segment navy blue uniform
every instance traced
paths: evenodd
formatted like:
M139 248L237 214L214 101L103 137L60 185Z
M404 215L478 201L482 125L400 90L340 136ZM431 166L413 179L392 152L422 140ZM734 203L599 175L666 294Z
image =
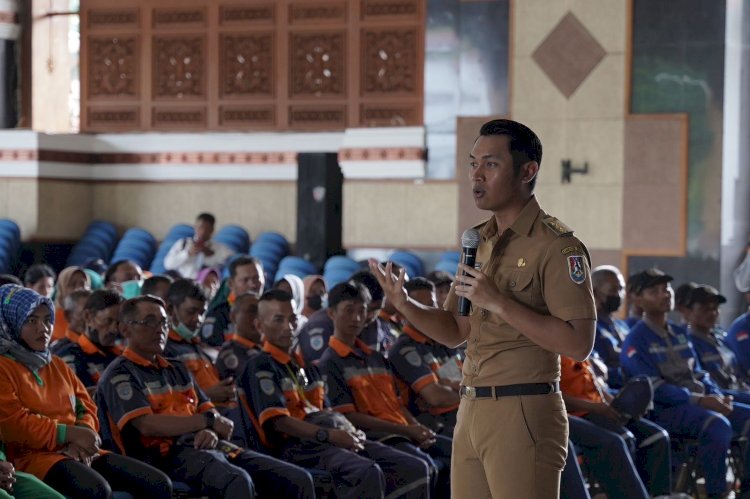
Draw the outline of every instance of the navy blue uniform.
M594 347L593 349L608 367L608 377L607 381L610 387L615 388L619 388L623 386L623 378L620 363L620 355L622 348L622 344L630 329L626 322L618 320L612 320L598 319L596 325L596 331Z
M87 388L96 387L98 382L107 366L118 357L118 354L111 350L106 350L93 343L89 338L84 335L80 335L76 341L68 341L60 345L55 354L63 359Z
M261 352L260 346L254 342L235 334L230 336L224 344L219 352L215 363L220 379L225 379L231 376L236 379L239 374L243 371L248 360Z
M735 319L729 329L726 338L727 345L732 349L736 356L738 364L740 378L746 381L750 380L750 311Z

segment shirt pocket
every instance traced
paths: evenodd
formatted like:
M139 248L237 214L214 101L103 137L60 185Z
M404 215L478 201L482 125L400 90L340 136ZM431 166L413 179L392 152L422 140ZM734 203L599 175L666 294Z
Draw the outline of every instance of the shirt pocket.
M534 305L534 296L533 273L526 271L514 270L509 272L505 288L515 300L526 305L530 306Z

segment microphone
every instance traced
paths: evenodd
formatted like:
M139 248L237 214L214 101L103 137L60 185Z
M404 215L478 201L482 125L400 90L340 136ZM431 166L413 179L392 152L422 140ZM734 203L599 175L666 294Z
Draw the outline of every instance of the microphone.
M480 240L480 235L478 231L474 229L468 229L462 234L461 241L462 249L460 262L474 269L475 266L476 255ZM461 316L468 316L470 312L471 302L470 300L464 297L458 297L458 314ZM464 270L463 275L468 275Z

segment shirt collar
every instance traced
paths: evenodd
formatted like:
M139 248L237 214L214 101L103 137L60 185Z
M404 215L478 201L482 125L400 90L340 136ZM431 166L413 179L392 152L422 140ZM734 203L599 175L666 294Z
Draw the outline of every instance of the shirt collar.
M192 340L188 342L188 341L184 339L181 335L171 328L168 335L169 340L177 342L185 343L189 343L196 344L200 342L200 338L198 337L193 338Z
M420 332L415 328L409 324L403 328L403 332L415 341L422 344L426 344L429 340L427 336Z
M126 348L122 355L134 363L141 366L148 367L160 368L171 367L171 364L167 360L157 354L156 359L156 363L150 361L129 348Z
M263 351L269 354L278 362L282 364L286 364L290 363L292 359L289 353L285 352L279 348L267 341L263 342Z
M329 346L341 357L345 357L351 354L359 356L360 355L343 342L334 336L329 337ZM363 342L358 338L355 341L355 347L359 348L366 356L372 353L372 350Z
M78 343L79 338L83 335L82 334L72 330L73 329L67 328L66 332L65 333L65 338L74 343Z
M540 215L541 209L535 196L533 194L527 202L514 222L510 225L509 229L519 235L528 236L535 222ZM480 234L485 242L486 241L497 235L498 230L496 220L494 216L481 225Z
M241 345L249 349L258 349L258 344L250 340L240 336L237 334L233 334L228 336L229 341L232 341Z
M107 356L101 349L86 336L82 334L78 339L78 344L85 353L89 355L98 354L103 356Z

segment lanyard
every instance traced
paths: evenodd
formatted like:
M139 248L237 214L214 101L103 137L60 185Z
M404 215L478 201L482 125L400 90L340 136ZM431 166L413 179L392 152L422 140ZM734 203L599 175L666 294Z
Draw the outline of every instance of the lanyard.
M312 412L317 412L319 409L311 404L308 400L304 391L302 387L299 382L299 378L298 378L290 367L291 362L284 365L288 373L292 379L297 393L301 400L304 405L303 410L308 414ZM302 369L299 370L300 374L302 378L307 385L307 378Z

